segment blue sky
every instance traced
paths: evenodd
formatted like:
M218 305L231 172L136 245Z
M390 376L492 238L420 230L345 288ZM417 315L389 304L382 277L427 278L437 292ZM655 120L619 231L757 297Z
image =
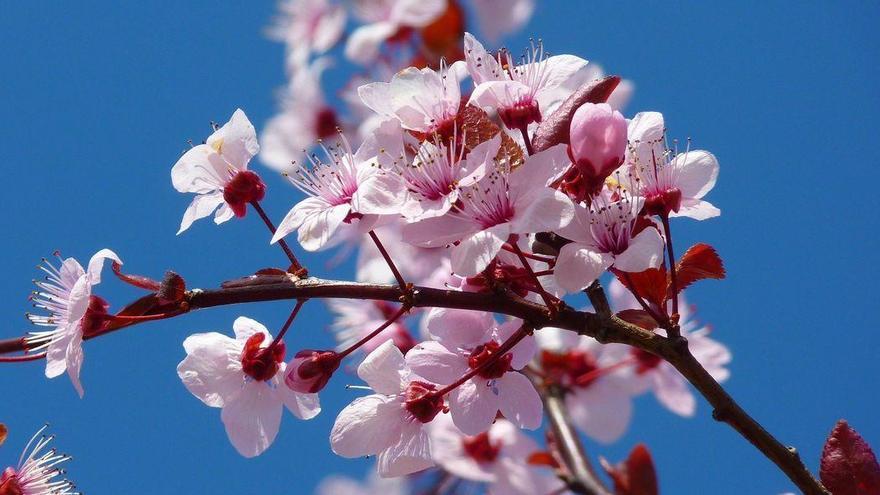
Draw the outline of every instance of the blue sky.
M781 441L795 444L814 470L822 444L837 418L847 418L870 442L880 446L876 376L878 201L871 181L877 176L876 124L880 6L871 2L785 2L601 3L544 1L525 33L507 41L515 49L530 35L543 38L550 52L580 54L636 82L636 96L626 111L662 110L672 136L693 138L695 147L713 151L722 163L719 183L708 198L724 211L720 218L700 223L682 219L675 228L679 251L697 240L714 244L726 262L729 279L702 283L689 293L701 316L734 353L729 391ZM259 128L273 113L273 89L283 83L282 48L261 35L275 9L271 2L8 2L0 19L0 58L7 68L0 82L0 104L3 187L0 306L2 337L17 335L28 328L23 316L36 262L56 249L83 260L104 246L118 251L130 271L158 276L171 267L195 287L204 287L284 261L255 217L218 227L203 221L179 238L174 235L188 200L172 190L168 171L190 138L198 142L209 134L209 120L225 121L236 107L243 107ZM326 412L307 424L287 415L275 445L262 457L248 461L237 455L226 439L217 411L206 408L185 390L174 373L186 334L209 330L230 332L234 317L247 314L274 328L283 323L291 304L274 303L199 312L179 319L139 327L87 344L84 377L87 395L80 401L66 379L45 380L40 363L0 368L0 421L10 425L10 441L0 449L0 464L13 464L26 440L43 422L51 422L63 449L76 455L68 470L86 493L240 493L266 489L309 494L323 472L364 473L369 461L339 459L330 453L326 438L336 412L355 394L341 388L355 379L338 376L322 398ZM637 442L646 442L654 453L664 493L774 494L793 488L774 466L728 428L712 422L707 404L700 402L696 419L680 419L643 397L628 435L610 449L588 444L590 451L617 461ZM328 315L320 303L310 303L297 322L293 347L329 346ZM278 219L300 195L281 181L270 177L266 208ZM100 291L117 308L139 294L110 280ZM351 277L350 263L321 275ZM308 257L315 268L328 258Z

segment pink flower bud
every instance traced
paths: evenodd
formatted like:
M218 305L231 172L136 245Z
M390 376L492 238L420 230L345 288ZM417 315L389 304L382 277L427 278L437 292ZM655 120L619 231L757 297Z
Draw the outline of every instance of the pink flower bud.
M620 112L614 110L607 104L585 103L577 109L572 119L570 127L570 155L581 174L593 190L600 188L604 181L623 161L627 143L627 122Z
M338 353L331 351L303 350L297 353L288 365L285 383L290 389L302 393L316 393L325 387L340 364L340 359Z

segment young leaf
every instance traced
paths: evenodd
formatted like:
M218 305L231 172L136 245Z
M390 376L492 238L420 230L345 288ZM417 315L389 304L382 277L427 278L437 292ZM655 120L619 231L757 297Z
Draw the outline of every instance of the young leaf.
M534 466L541 466L550 467L556 469L560 468L559 464L550 452L546 451L537 451L529 455L527 459L527 464Z
M880 466L871 448L857 432L849 426L845 420L840 420L833 429L824 446L820 462L820 477L824 486L835 495L874 495L880 493Z
M721 259L713 247L707 244L697 243L686 251L677 264L677 274L678 290L681 291L696 281L709 278L714 279L725 279L726 273Z
M2 446L6 439L8 434L8 430L4 423L0 423L0 446Z
M570 123L576 110L585 103L605 103L620 81L620 76L609 76L604 78L591 81L580 88L571 95L547 118L542 121L535 132L532 142L535 152L541 151L561 143L569 143L570 139L569 132Z
M513 168L519 165L524 161L522 150L518 144L494 122L484 110L472 105L467 105L461 110L456 118L456 124L460 130L459 135L464 137L466 146L469 151L481 143L490 139L501 132L502 142L496 158L500 160L508 160Z
M626 309L617 313L618 317L627 322L647 330L655 330L658 326L657 322L645 311L641 309Z
M662 308L667 299L668 283L668 278L665 268L661 267L656 269L649 269L639 273L622 272L612 269L612 271L621 283L627 288L658 308Z
M161 286L157 293L159 300L163 303L176 303L181 301L185 298L186 288L186 284L183 278L175 272L169 270L166 273L161 284Z
M657 495L659 491L656 472L650 452L644 444L638 444L630 453L627 459L613 467L605 458L601 459L602 466L613 480L616 495Z

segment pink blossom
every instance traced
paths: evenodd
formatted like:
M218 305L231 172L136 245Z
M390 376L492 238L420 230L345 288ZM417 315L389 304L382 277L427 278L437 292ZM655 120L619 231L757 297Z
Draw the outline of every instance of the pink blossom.
M71 456L59 453L53 448L44 452L44 450L55 436L42 434L48 426L43 426L31 439L26 446L20 458L17 468L9 467L0 472L0 494L7 495L79 495L74 484L66 479L57 479L66 473L59 465L71 459Z
M399 305L384 301L373 300L337 299L328 299L327 304L334 317L331 329L338 344L337 349L341 351L354 344L383 324L397 312ZM385 342L390 340L400 349L405 352L415 345L415 341L404 323L398 320L362 346L363 351L368 354Z
M643 389L651 390L659 402L672 412L685 417L693 416L696 409L696 400L685 378L670 364L653 355L638 349L632 349L632 353L636 360L636 378ZM679 300L679 321L682 336L687 339L690 352L715 380L723 383L731 374L726 367L733 357L727 347L709 337L710 326L701 326L697 321L691 320L691 309L681 294ZM639 307L631 293L617 280L613 280L609 288L612 304L616 310L631 309ZM665 335L665 331L658 328L657 333Z
M190 335L182 344L188 356L177 366L177 373L187 390L209 407L222 408L221 417L230 441L239 453L247 458L262 454L272 443L278 432L284 407L300 419L311 419L321 411L317 395L294 392L282 384L286 366L284 362L284 343L279 343L271 348L272 337L264 325L250 318L240 317L233 322L234 338L215 332Z
M372 213L381 213L382 209L374 205L395 201L379 196L398 193L387 186L377 185L371 188L371 183L390 180L387 173L377 166L375 143L369 140L361 145L355 154L344 136L340 136L340 143L329 148L322 144L326 162L314 154L309 157L310 166L300 166L288 177L293 185L309 196L295 205L280 223L271 242L276 242L294 230L298 230L298 239L303 248L310 252L324 248L342 225L354 226L358 231L365 233L374 226L378 218Z
M508 420L523 428L534 429L540 426L542 415L542 403L531 382L519 372L533 357L537 349L533 336L526 336L508 353L453 390L448 397L452 418L457 427L467 434L474 435L485 431L494 420L500 410ZM426 378L442 385L450 385L492 357L501 344L511 337L523 323L514 319L498 326L491 313L435 308L427 314L425 325L430 334L436 341L422 342L407 353L407 363L413 371Z
M228 122L218 129L202 144L195 146L186 152L174 165L171 172L173 186L180 192L197 194L184 214L178 234L188 229L194 221L207 216L216 211L214 222L220 224L235 216L244 217L248 202L262 200L266 188L257 175L247 169L248 163L259 151L255 129L242 110L237 108Z
M63 260L60 267L56 268L47 261L39 268L46 273L45 279L35 281L37 290L32 297L34 307L47 311L48 315L27 314L28 318L33 324L52 328L46 331L31 332L27 339L32 352L46 348L46 377L55 378L66 371L80 398L85 394L79 378L84 356L82 346L84 333L99 331L107 320L109 304L102 298L92 294L94 286L100 283L104 260L108 259L122 265L120 258L110 249L102 249L92 256L86 270L72 257Z
M719 216L721 211L710 203L702 199L714 187L719 171L718 161L711 153L701 150L689 150L679 153L666 148L664 119L660 112L641 112L630 121L628 131L629 143L623 170L626 180L635 193L646 198L645 211L650 214L667 214L673 217L681 216L701 220Z
M613 443L625 433L632 416L632 396L641 391L641 387L636 384L629 347L618 344L600 344L593 339L577 335L573 332L556 328L544 328L536 331L536 338L541 350L541 368L544 373L558 383L569 388L569 392L565 397L565 404L575 426L596 441L607 444Z
M469 102L485 109L495 109L508 128L518 129L542 120L542 111L549 109L559 95L557 89L587 66L588 61L572 55L545 57L542 42L532 43L529 50L520 62L516 63L510 52L502 51L496 57L489 54L480 42L469 33L465 33L465 51L468 70L476 85Z
M559 234L573 241L563 247L560 251L554 273L557 281L561 287L571 292L586 288L612 265L619 270L627 272L639 272L659 266L663 259L664 242L656 228L650 226L634 234L639 212L642 208L643 198L631 196L619 190L621 198L611 202L604 193L593 198L592 204L588 207L576 206L574 220L564 228L557 230Z
M349 458L377 455L377 469L381 477L392 477L401 476L426 469L434 465L429 437L425 427L442 409L442 398L432 394L437 386L412 373L405 361L402 353L390 342L385 342L365 358L358 368L357 373L376 393L356 399L339 413L330 435L331 448L338 455Z
M327 104L320 83L321 74L329 65L329 60L321 58L299 69L293 76L281 95L281 112L267 122L261 136L262 150L259 157L263 163L276 170L287 173L293 173L296 168L294 164L304 158L307 149L312 147L317 140L335 136L338 132L338 124L336 112Z
M537 443L508 421L503 419L496 420L488 430L477 435L469 436L461 432L447 415L439 415L430 426L432 449L435 461L449 473L466 480L489 483L488 493L498 495L546 495L554 492L563 486L561 482L540 473L538 469L528 464L528 459L530 455L541 450Z
M344 31L346 19L346 12L342 5L333 3L329 0L285 0L279 6L280 12L267 32L271 38L285 43L287 54L287 69L294 74L308 62L308 58L312 53L321 54L331 49L340 39Z
M345 49L346 58L361 64L366 64L374 60L378 55L381 44L402 30L423 27L441 15L445 10L447 6L446 0L353 0L354 15L366 24L359 27L352 32L348 39Z
M524 164L513 170L503 163L476 184L466 189L460 197L460 207L444 216L426 219L404 227L404 240L420 246L438 247L458 242L452 249L452 270L461 276L473 276L484 270L513 235L556 230L568 224L574 214L574 207L567 195L546 186L570 165L563 145L559 145L527 157Z
M622 114L604 103L600 104L586 103L577 109L572 119L570 129L570 152L575 164L591 190L598 190L609 175L623 162L627 144L627 124Z
M384 118L399 120L403 129L423 133L426 137L436 133L446 136L450 135L461 103L460 80L466 73L465 62L456 62L449 67L442 63L439 72L428 68L418 69L411 66L395 74L389 83L375 82L358 87L358 93L365 105Z
M517 31L527 23L533 14L535 6L535 0L472 0L479 26L482 33L490 42L495 43L504 35Z

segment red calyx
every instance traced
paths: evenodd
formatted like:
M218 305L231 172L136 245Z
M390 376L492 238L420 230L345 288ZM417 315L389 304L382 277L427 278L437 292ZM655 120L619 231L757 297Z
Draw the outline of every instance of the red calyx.
M317 113L315 121L315 133L318 138L325 139L334 136L337 132L339 125L336 113L333 109L329 107L323 108Z
M89 304L85 314L81 321L83 336L89 336L102 330L106 324L112 317L109 313L109 303L104 299L99 296L91 295L89 298Z
M508 353L496 359L495 360L500 344L494 341L489 342L475 347L468 359L468 364L471 369L478 369L485 363L492 359L495 359L491 364L480 370L477 375L483 378L490 379L497 379L504 375L510 368L510 364L512 360L512 354Z
M279 363L283 361L285 350L285 346L283 342L264 348L261 345L265 339L265 334L261 333L257 333L248 338L241 356L242 369L245 374L258 381L267 381L274 377L279 368Z
M648 195L645 199L644 210L645 214L650 215L667 216L671 212L678 212L680 208L682 194L678 188L674 188L661 193Z
M581 387L586 387L593 383L594 378L588 378L590 374L600 369L593 356L585 352L576 350L561 353L556 353L548 351L542 351L541 356L541 362L543 371L552 379L559 382L566 382Z
M265 185L257 173L249 170L244 170L236 173L224 188L223 194L224 200L229 206L237 217L244 217L246 213L248 203L262 200L265 195Z
M634 356L636 359L636 374L643 374L657 367L662 362L660 357L643 350L634 348L632 351Z
M499 116L507 128L511 129L521 129L525 128L532 123L541 121L542 117L537 100L532 102L519 104L512 108L503 109L499 111Z
M405 400L404 403L406 410L422 423L427 423L433 420L436 416L443 408L443 400L442 396L432 393L437 389L433 384L417 381L412 381L407 387L404 393Z
M492 443L489 438L488 432L483 432L475 436L465 437L462 441L462 446L465 453L477 462L483 464L495 462L501 450L501 442Z
M0 475L0 495L23 495L24 493L18 481L17 474L15 470L11 467L7 467Z
M295 355L294 360L303 359L296 368L289 371L285 381L289 388L301 393L316 393L323 389L339 366L341 361L337 353L333 351L302 350Z

